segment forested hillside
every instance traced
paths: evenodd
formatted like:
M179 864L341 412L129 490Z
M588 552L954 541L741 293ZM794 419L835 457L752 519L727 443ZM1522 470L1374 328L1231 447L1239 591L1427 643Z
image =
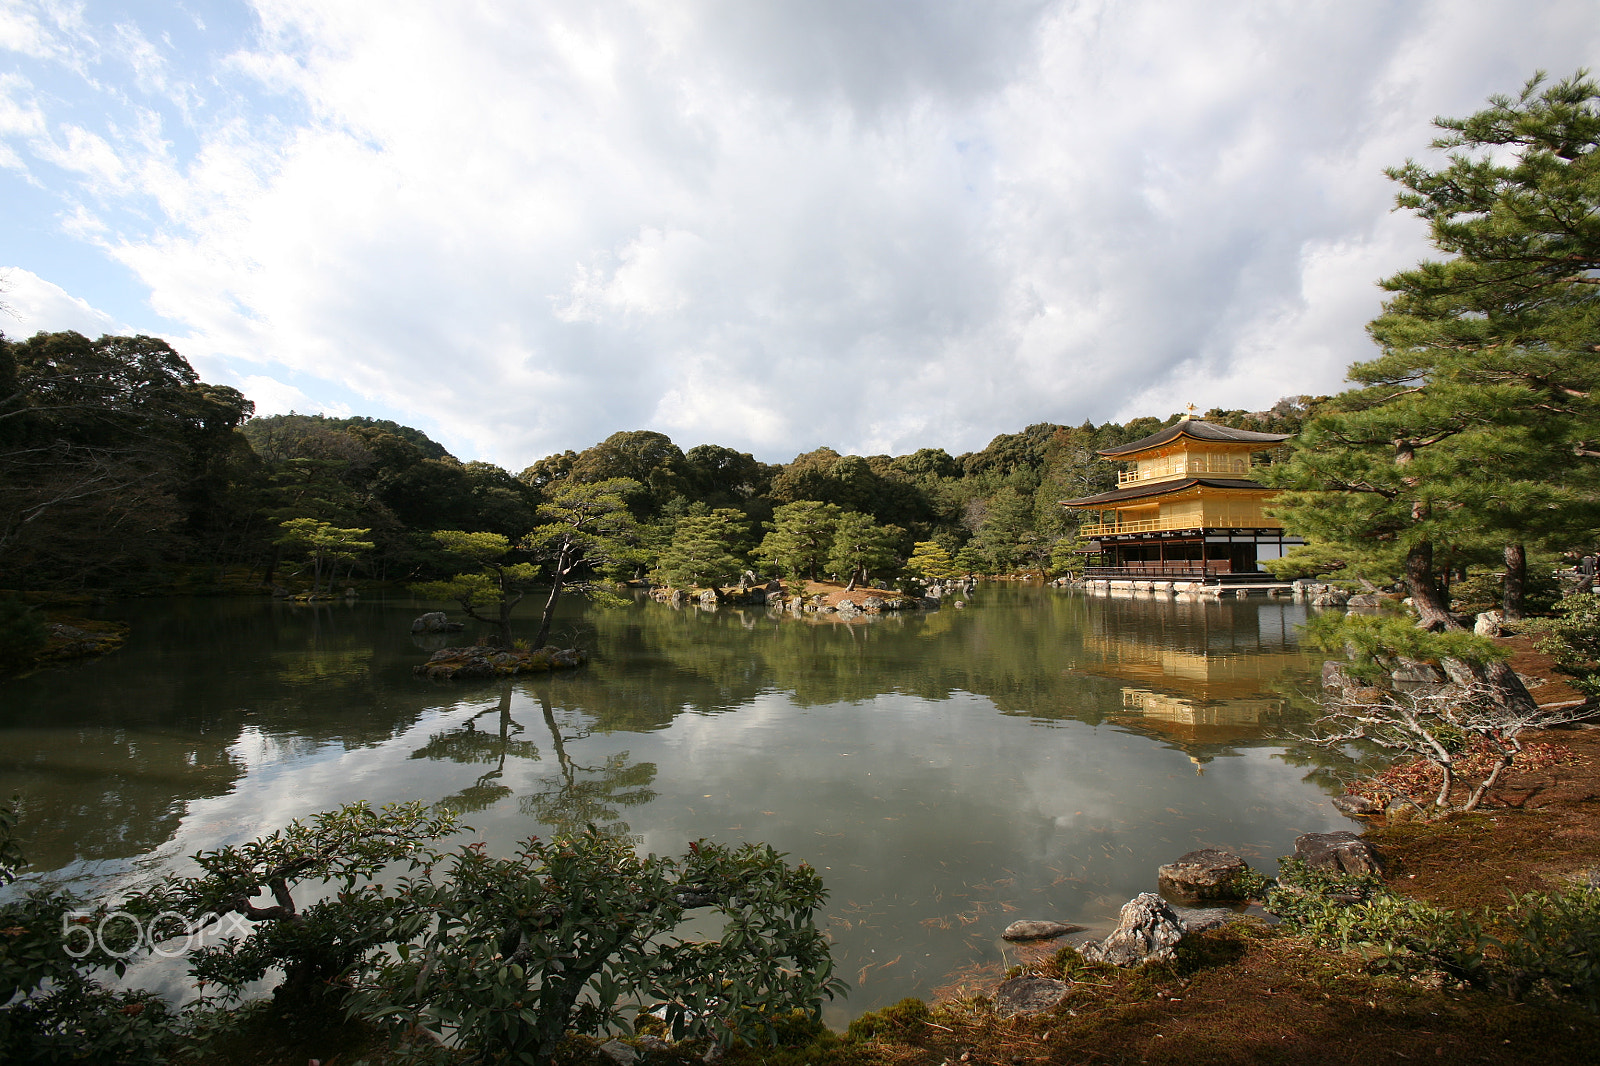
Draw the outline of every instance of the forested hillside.
M747 568L783 573L788 555L755 554L773 523L817 503L831 530L842 514L864 540L874 573L892 573L919 541L936 541L971 571L996 573L1045 568L1075 541L1075 517L1058 502L1116 486L1116 468L1095 451L1145 436L1179 416L1073 427L1042 422L995 438L981 451L956 455L932 446L904 455L847 456L823 446L777 466L724 446L706 443L685 450L661 432L622 430L584 449L533 459L517 474L484 462L461 462L422 432L390 421L291 414L252 418L252 403L234 389L206 384L168 343L151 337L85 337L71 332L0 341L0 588L155 591L246 571L254 584L309 587L314 580L416 582L442 577L460 567L431 534L445 530L499 534L515 544L539 524L538 508L556 486L627 479L626 504L637 524L628 550L612 563L616 576L647 576L709 536L734 572L695 573L709 582ZM1293 432L1311 400L1301 396L1264 412L1212 411L1206 417L1249 428Z

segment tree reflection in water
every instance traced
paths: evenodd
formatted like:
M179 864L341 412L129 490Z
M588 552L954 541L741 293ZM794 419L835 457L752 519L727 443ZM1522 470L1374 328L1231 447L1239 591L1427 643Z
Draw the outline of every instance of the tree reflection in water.
M655 798L656 764L648 762L630 763L627 750L607 755L599 765L582 765L568 747L592 736L589 726L559 723L548 691L536 695L554 756L554 772L538 777L535 791L519 797L520 812L556 832L574 832L591 825L612 834L627 835L631 828L622 818L621 809L642 805ZM542 762L541 750L534 741L518 737L525 728L512 717L514 683L505 682L497 705L477 713L449 732L432 735L427 744L413 752L409 758L493 765L469 786L439 801L458 813L482 812L514 794L514 788L504 783L508 759ZM478 719L493 712L497 717L497 731L479 729Z

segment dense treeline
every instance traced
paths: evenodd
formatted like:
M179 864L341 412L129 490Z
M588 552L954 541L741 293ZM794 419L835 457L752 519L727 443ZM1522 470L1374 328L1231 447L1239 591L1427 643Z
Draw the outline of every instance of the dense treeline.
M197 584L224 570L250 568L254 581L299 587L357 578L409 582L441 578L461 565L431 534L446 530L498 534L514 546L540 523L539 508L558 487L626 480L625 503L635 522L630 550L609 561L617 576L644 576L656 570L686 528L722 540L723 567L686 576L713 580L749 567L784 573L784 558L758 552L780 511L803 503L825 505L829 532L815 566L840 574L862 560L881 575L905 561L917 541L936 541L968 569L990 573L1049 566L1053 552L1074 544L1076 519L1058 501L1115 487L1116 467L1095 452L1146 435L1177 418L1072 426L1043 423L998 436L981 451L957 455L932 447L899 456L858 456L821 446L779 466L715 443L683 449L666 435L648 430L620 431L585 449L541 457L516 474L489 463L460 461L419 430L373 418L288 414L252 418L252 402L231 388L206 384L168 343L151 337L85 337L69 331L0 344L0 587L149 589ZM1306 397L1264 412L1212 411L1207 417L1251 428L1292 431L1308 411ZM831 565L833 531L841 515L856 536Z

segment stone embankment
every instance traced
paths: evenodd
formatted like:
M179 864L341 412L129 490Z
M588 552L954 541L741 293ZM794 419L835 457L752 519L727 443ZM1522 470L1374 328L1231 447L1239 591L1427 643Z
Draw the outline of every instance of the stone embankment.
M960 592L970 593L971 585L963 582L929 583L919 596L900 593L881 583L874 586L849 589L835 583L807 582L804 594L794 595L778 580L762 582L748 574L746 580L730 589L682 589L658 587L649 592L653 599L677 608L692 604L703 608L761 606L773 612L787 611L794 614L833 615L845 619L877 614L937 608L947 601L957 608L966 606L963 600L952 598Z

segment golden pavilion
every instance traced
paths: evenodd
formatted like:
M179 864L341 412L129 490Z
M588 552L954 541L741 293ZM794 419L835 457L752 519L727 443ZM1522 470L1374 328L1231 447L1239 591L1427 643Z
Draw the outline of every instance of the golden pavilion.
M1062 502L1063 506L1090 512L1080 530L1098 564L1085 568L1087 578L1147 580L1198 580L1214 583L1262 580L1259 562L1280 557L1291 547L1306 543L1302 538L1285 533L1281 523L1262 510L1276 492L1249 477L1257 454L1274 449L1291 436L1230 428L1189 416L1139 441L1098 452L1107 459L1132 464L1119 473L1119 487L1109 492Z

